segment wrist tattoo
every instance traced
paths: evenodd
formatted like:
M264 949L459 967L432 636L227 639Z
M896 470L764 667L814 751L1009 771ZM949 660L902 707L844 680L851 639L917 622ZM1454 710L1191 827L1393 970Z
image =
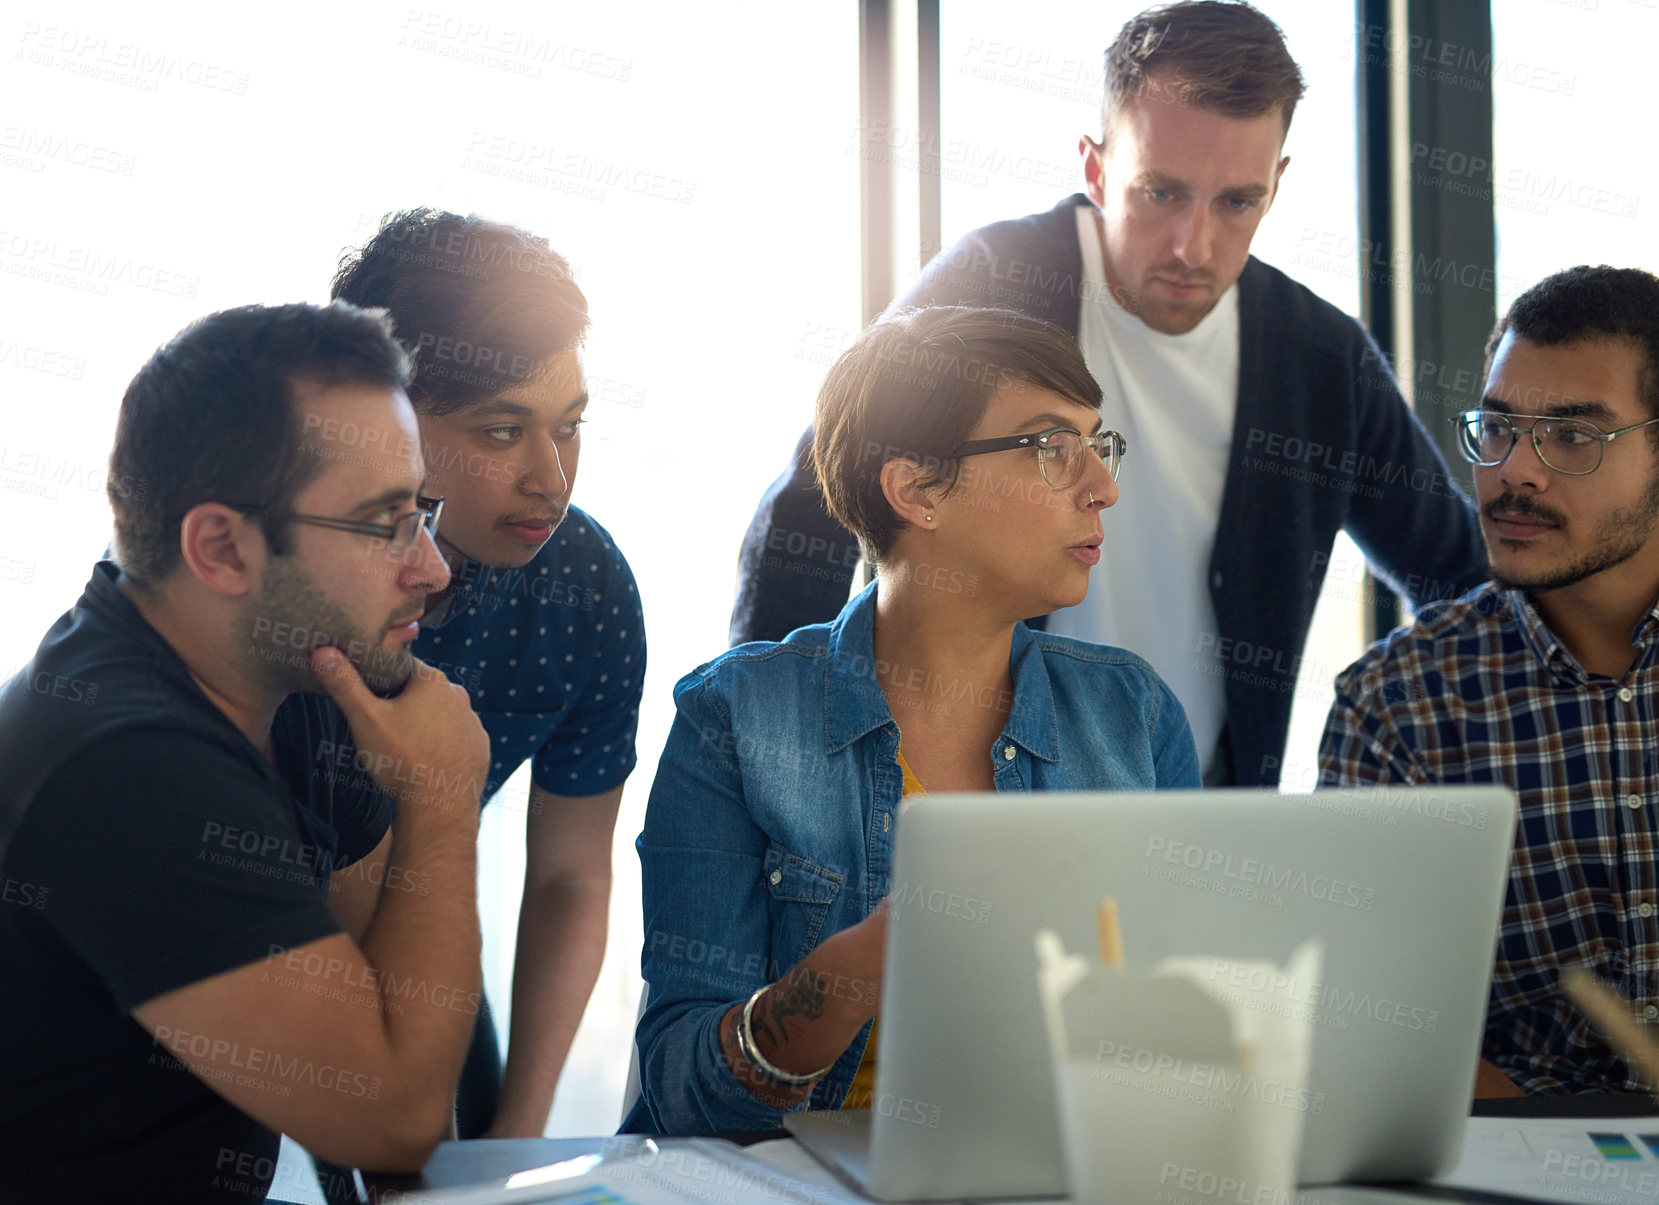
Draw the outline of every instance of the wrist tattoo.
M774 1024L779 1035L787 1034L786 1021L794 1016L812 1022L823 1017L829 976L820 976L807 967L799 966L783 982L777 985L762 998L766 1006L768 1026Z
M719 1039L723 1054L727 1057L728 1064L734 1067L748 1067L747 1060L743 1057L737 1033L738 1024L735 1018L729 1015L722 1022L719 1031Z

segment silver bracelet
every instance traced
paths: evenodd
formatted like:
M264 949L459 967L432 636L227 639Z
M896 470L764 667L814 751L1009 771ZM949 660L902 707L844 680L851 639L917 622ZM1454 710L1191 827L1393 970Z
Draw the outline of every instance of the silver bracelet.
M834 1062L817 1071L804 1075L787 1071L775 1065L761 1054L755 1041L752 1029L752 1011L756 1001L771 985L767 984L755 991L748 999L743 1008L737 1030L739 1049L743 1056L763 1078L779 1086L793 1088L804 1087L815 1083L833 1069Z

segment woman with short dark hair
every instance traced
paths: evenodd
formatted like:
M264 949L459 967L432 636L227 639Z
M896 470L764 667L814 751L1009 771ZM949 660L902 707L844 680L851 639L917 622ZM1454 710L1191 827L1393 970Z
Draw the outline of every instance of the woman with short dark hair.
M925 791L1150 789L1199 785L1194 746L1181 706L1149 666L1133 653L1033 631L1022 620L1082 601L1102 547L1101 510L1115 502L1123 438L1100 427L1100 392L1072 340L1057 328L1013 312L939 307L895 316L873 324L832 366L818 399L814 464L832 513L858 535L876 578L831 624L802 627L780 642L741 645L685 677L674 690L678 713L659 765L639 846L643 869L647 1003L637 1033L643 1092L624 1129L682 1134L766 1128L785 1110L868 1105L886 923L882 902L903 801Z

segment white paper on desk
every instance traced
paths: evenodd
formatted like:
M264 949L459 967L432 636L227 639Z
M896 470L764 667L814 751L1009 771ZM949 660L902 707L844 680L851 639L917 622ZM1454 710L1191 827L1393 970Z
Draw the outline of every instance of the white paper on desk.
M1659 1117L1587 1118L1521 1118L1475 1117L1468 1120L1462 1159L1452 1171L1434 1180L1435 1184L1505 1193L1528 1200L1599 1205L1654 1205L1659 1193ZM1632 1152L1628 1157L1607 1158L1591 1135L1622 1135Z
M680 1205L688 1201L745 1203L754 1202L769 1205L868 1205L866 1199L840 1188L834 1181L796 1175L748 1157L741 1148L722 1139L623 1142L584 1167L582 1159L555 1166L550 1179L538 1183L537 1168L487 1185L386 1193L376 1199L384 1205Z
M742 1153L746 1157L798 1178L808 1184L822 1185L826 1193L822 1200L832 1205L870 1205L869 1199L849 1191L808 1152L792 1138L781 1138L744 1147ZM1432 1199L1403 1186L1391 1188L1366 1186L1328 1185L1298 1189L1293 1205L1408 1205L1412 1201L1424 1201ZM993 1205L1098 1205L1075 1197L999 1199ZM962 1205L985 1205L969 1200ZM1236 1200L1220 1205L1237 1205Z
M754 1157L749 1150L726 1141L701 1139L665 1146L656 1158L637 1157L607 1167L602 1177L628 1198L639 1205L656 1205L657 1200L753 1202L774 1205L868 1205L868 1199L844 1187L835 1177L807 1153L796 1148L800 1159L786 1162ZM795 1146L793 1140L765 1143L764 1147ZM668 1195L660 1197L643 1194L659 1191Z

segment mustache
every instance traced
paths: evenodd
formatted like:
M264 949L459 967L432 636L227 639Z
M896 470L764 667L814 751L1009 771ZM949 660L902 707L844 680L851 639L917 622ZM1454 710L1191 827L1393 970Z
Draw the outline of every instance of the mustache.
M406 623L419 620L425 613L424 602L423 605L410 612L407 611L392 617L385 626L387 633L393 627L400 626Z
M1489 519L1497 520L1501 514L1510 517L1530 516L1558 526L1564 526L1566 522L1565 516L1558 510L1527 495L1506 492L1482 506L1482 513Z
M501 519L501 524L530 523L549 523L556 527L562 523L567 513L567 508L562 506L556 506L549 512L540 510L513 514Z

